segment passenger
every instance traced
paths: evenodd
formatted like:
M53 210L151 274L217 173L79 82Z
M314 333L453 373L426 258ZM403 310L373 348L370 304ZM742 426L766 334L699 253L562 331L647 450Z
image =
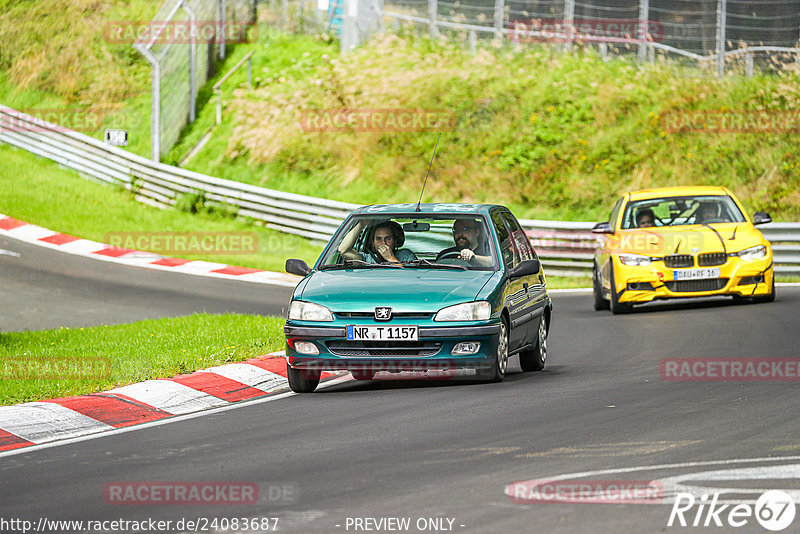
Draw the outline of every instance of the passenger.
M478 220L472 219L458 219L454 221L452 230L455 246L442 250L437 256L437 261L449 255L457 257L474 265L481 266L491 266L494 262L488 250L488 245L484 233L480 230L484 227Z
M404 233L402 228L398 223L391 221L384 221L368 227L365 239L364 252L354 251L353 245L367 223L362 220L347 234L338 247L341 257L345 259L360 260L370 263L396 262L406 262L416 260L416 255L408 249L400 249L404 243Z
M636 223L637 227L642 228L647 227L651 227L655 226L655 218L654 214L652 210L648 208L643 208L637 211L636 218Z

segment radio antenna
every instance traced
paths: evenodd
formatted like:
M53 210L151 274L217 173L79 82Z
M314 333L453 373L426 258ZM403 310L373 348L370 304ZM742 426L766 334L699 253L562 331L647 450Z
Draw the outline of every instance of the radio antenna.
M433 160L434 160L439 140L441 136L441 131L437 138L437 140L434 149L424 181L422 190L420 194L419 200L415 212L420 212L421 211L420 207L421 201L427 181L430 170L431 169Z

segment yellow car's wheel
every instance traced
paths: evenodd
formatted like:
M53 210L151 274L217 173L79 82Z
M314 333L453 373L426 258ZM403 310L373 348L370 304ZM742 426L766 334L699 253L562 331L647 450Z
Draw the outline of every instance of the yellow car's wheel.
M596 311L609 309L609 301L604 298L603 299L602 286L600 279L599 270L595 262L593 266L593 286L594 308Z
M614 276L613 264L611 270L610 283L611 287L610 304L610 309L613 314L622 314L629 313L632 309L632 305L630 304L619 302L619 295L616 290L615 275Z

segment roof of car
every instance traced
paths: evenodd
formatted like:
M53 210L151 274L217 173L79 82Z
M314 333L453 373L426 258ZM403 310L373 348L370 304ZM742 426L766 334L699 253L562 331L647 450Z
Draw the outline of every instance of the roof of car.
M364 206L355 210L353 213L362 214L413 214L417 213L428 214L487 214L491 208L504 206L489 204L445 203L422 203L419 208L419 212L416 211L417 207L417 203L406 203L402 204L385 204Z
M630 200L645 200L663 197L680 196L711 195L729 195L730 193L725 187L719 186L678 186L674 187L669 187L648 189L635 191L630 192Z

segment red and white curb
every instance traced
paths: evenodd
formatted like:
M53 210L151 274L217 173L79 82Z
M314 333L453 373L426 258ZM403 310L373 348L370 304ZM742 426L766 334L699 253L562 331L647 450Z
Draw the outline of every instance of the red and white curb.
M289 274L203 261L168 257L149 252L121 248L60 233L0 214L0 235L5 235L32 244L46 247L81 256L128 265L196 275L224 278L291 287L295 287L300 278Z
M286 362L281 351L258 358L251 359L240 363L228 364L166 379L148 380L99 393L0 407L0 452L94 434L229 405L288 391ZM347 374L323 372L322 379L326 380Z

